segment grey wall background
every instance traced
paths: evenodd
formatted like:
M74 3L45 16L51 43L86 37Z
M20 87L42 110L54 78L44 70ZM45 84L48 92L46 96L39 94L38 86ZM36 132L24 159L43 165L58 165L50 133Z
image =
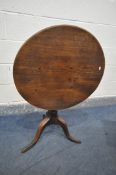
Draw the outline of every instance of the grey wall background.
M116 96L116 0L19 0L0 0L0 104L7 103L16 103L25 102L23 98L19 95L16 89L13 81L12 70L14 59L18 50L24 41L33 34L38 31L46 27L59 24L68 24L77 25L84 28L92 33L99 41L103 49L105 55L106 61L106 66L104 76L99 86L95 92L89 98L103 97Z

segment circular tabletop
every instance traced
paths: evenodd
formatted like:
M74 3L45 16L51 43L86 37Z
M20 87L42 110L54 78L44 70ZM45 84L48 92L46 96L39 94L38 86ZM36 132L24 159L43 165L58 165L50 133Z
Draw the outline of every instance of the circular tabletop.
M105 61L103 52L101 46L97 40L92 34L85 30L76 26L64 25L59 25L47 28L37 33L27 40L23 45L19 51L17 55L14 63L13 72L14 81L17 89L23 98L31 104L40 108L51 110L64 109L72 106L77 104L81 102L90 96L95 90L99 84L102 77L104 71Z

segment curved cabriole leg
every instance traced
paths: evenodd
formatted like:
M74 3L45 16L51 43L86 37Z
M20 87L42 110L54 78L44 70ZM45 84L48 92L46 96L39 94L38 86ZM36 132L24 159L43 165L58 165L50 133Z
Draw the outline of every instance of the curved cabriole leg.
M43 131L46 126L52 124L56 124L61 126L67 138L71 141L79 144L80 143L82 142L80 140L76 140L73 136L70 135L67 125L63 118L59 117L58 118L57 111L53 110L49 110L51 111L47 111L46 114L47 115L43 115L43 119L40 123L37 130L34 138L31 143L24 148L23 148L21 152L24 153L31 149L37 142L39 139Z
M25 147L21 150L21 153L24 153L31 149L37 142L39 139L44 129L47 125L49 123L50 119L49 117L45 117L40 123L37 130L34 138L30 144Z
M66 136L70 141L80 144L82 142L80 140L76 140L73 136L70 135L67 125L63 118L59 117L58 116L57 122L62 128Z

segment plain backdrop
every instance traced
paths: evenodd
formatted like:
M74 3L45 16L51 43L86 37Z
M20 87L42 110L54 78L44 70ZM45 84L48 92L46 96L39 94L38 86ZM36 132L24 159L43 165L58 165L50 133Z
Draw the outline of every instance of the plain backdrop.
M15 87L13 80L12 70L15 57L18 50L26 39L27 39L36 32L46 27L54 25L63 24L69 24L76 25L82 27L92 33L99 41L103 49L105 56L106 65L104 75L102 80L97 90L88 98L105 97L116 96L116 0L19 0L0 0L0 104L9 103L24 102L24 99L20 96Z

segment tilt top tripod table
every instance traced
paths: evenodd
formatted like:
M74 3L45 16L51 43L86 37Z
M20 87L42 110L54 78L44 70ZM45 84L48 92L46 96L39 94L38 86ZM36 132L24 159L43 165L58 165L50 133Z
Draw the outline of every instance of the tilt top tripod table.
M14 81L17 89L23 98L31 104L40 108L48 110L40 123L37 131L34 138L31 143L22 150L22 154L30 149L36 144L40 137L45 127L50 124L58 124L62 127L67 138L72 141L76 143L81 143L81 141L74 139L70 134L67 126L64 120L58 116L57 110L64 109L70 107L79 103L83 101L91 95L95 90L99 84L103 75L105 65L105 61L103 52L101 47L99 43L95 37L87 31L83 29L76 26L64 25L59 25L57 26L49 27L37 33L27 40L23 45L19 51L17 55L14 63L13 72Z

